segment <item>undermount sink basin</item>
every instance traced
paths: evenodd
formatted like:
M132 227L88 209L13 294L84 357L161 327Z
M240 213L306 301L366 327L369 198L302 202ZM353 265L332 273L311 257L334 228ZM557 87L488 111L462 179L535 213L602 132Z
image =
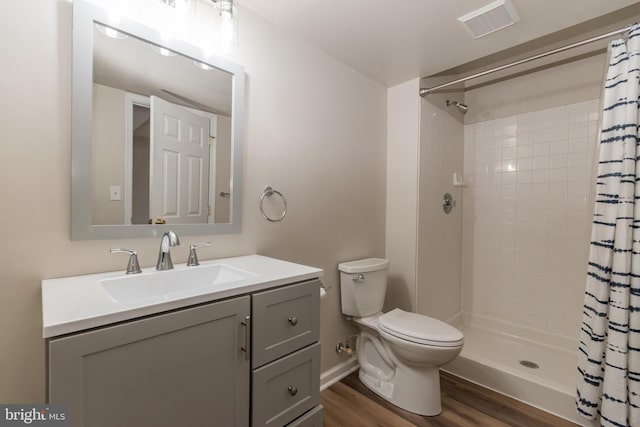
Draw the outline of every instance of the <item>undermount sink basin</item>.
M149 298L166 296L168 298L182 293L187 294L193 291L208 288L214 288L251 278L256 277L256 274L223 264L214 264L163 271L147 272L136 275L114 278L100 279L100 285L116 302L126 302Z

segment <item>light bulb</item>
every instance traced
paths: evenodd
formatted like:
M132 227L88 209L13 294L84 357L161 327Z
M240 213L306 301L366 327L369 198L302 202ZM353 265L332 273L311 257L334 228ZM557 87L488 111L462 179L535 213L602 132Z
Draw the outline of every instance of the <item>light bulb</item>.
M237 12L233 2L233 0L212 0L216 8L219 12L220 18L217 39L217 43L219 50L225 53L230 53L235 42L237 21Z
M227 53L231 51L232 44L233 40L234 31L233 24L233 18L231 13L221 13L222 19L220 34L220 45L223 52Z

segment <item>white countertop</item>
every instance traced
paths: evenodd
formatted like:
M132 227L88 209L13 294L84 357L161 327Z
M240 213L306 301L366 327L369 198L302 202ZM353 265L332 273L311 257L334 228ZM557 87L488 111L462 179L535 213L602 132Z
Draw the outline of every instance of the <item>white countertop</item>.
M100 280L124 277L125 273L121 271L42 280L43 337L48 338L106 325L166 311L253 292L289 283L321 277L324 273L321 269L257 255L249 255L201 262L201 266L220 264L250 272L252 276L243 280L220 285L167 294L158 295L132 301L118 301L108 294L100 284ZM140 277L164 274L149 266L136 276ZM200 266L188 267L184 264L178 264L172 271L179 271L185 269L196 269Z

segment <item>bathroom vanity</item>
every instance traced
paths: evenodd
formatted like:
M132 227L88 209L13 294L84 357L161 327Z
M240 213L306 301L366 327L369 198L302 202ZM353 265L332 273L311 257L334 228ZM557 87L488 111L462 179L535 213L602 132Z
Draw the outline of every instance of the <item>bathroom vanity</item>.
M68 405L72 426L317 426L322 426L322 407L319 402L320 351L319 334L319 305L322 270L260 256L253 255L206 262L196 267L177 266L174 270L160 272L145 268L141 274L107 273L42 281L43 329L47 352L47 397L49 403Z

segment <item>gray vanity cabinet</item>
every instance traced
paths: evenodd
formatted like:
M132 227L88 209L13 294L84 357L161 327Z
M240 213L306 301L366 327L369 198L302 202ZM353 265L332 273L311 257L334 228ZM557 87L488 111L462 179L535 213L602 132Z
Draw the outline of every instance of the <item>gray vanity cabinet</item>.
M320 280L313 280L252 294L252 426L280 427L286 425L305 427L318 427L322 425L322 407L320 403L320 371L319 314Z
M246 341L244 321L250 314L250 296L243 296L232 299L189 308L48 340L48 388L49 402L69 405L71 425L80 427L149 426L248 426L250 410L250 365L243 350Z
M214 426L227 427L270 426L320 427L322 423L322 408L319 397L320 375L319 310L320 280L313 279L256 292L252 294L135 319L117 324L48 339L48 403L68 405L72 427L195 427Z

